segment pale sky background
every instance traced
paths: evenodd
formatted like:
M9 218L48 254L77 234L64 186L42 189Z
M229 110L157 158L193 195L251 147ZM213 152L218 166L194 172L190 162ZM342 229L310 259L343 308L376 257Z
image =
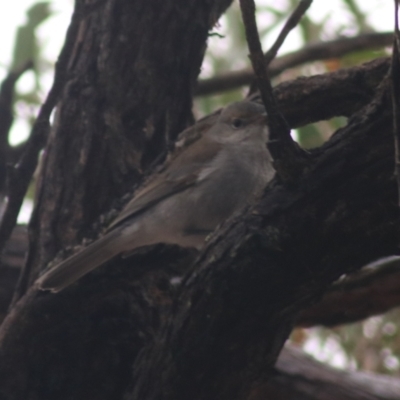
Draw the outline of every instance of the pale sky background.
M4 1L0 1L0 79L5 75L5 68L9 65L11 58L15 34L17 27L26 21L26 11L33 5L39 2L35 0L15 0L10 2ZM38 28L38 33L44 48L45 55L50 59L55 59L60 51L69 22L73 6L73 0L50 0L50 4L55 13Z
M11 2L1 1L0 6L0 79L4 77L11 58L16 28L25 21L25 11L38 1L34 0L15 0ZM38 30L39 37L43 45L44 53L47 58L55 60L62 45L66 29L69 23L73 5L73 0L50 0L54 15L44 22ZM351 19L341 0L315 0L307 13L313 21L320 22L326 19L328 25L336 26L341 23L351 26ZM362 10L367 12L370 24L378 30L384 31L393 28L393 0L360 0L359 3ZM300 43L299 37L295 33L291 33L281 49L281 54L296 49ZM284 0L256 0L256 4L261 6L271 4L275 7L282 3L282 10L288 1ZM349 35L355 34L349 27L342 33ZM263 17L259 22L260 25L268 24L268 19ZM224 26L222 21L221 31Z

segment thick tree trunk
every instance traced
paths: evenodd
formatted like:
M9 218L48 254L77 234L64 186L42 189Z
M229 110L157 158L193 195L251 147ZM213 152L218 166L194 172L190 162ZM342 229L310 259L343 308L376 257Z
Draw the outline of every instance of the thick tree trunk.
M90 236L91 226L101 213L109 210L113 202L132 189L150 163L163 154L176 137L191 121L192 95L205 50L208 32L232 0L175 0L149 1L105 0L94 2L78 0L72 22L79 27L67 36L67 45L70 49L67 76L62 97L58 104L54 126L47 145L37 196L38 200L31 229L31 251L21 293L40 271L64 246L76 244L84 236Z
M94 4L79 2L74 18L79 27L68 39L70 47L69 74L45 154L35 212L30 228L31 250L19 289L19 295L25 294L10 312L0 330L0 399L97 399L245 399L264 384L300 310L315 301L336 278L376 258L395 253L398 244L396 189L393 177L393 154L390 107L384 91L368 106L389 65L385 60L345 72L300 80L282 85L276 92L283 110L292 126L339 115L353 116L347 127L338 132L324 147L312 153L310 167L297 183L289 187L274 181L267 189L259 206L225 223L196 261L196 252L160 245L144 250L127 260L115 260L59 294L39 293L28 285L60 250L77 243L83 236L95 237L110 215L99 222L97 218L136 183L179 132L189 124L192 90L201 64L208 31L229 4L227 0L144 1L104 0ZM174 278L184 274L183 284Z

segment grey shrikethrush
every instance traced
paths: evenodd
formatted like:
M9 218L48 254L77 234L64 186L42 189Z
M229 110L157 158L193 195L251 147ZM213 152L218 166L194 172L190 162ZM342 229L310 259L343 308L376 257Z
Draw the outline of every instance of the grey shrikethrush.
M43 274L36 282L40 289L58 292L92 270L118 255L127 256L135 249L144 246L159 243L167 243L200 249L204 244L206 236L236 211L259 196L266 185L274 176L275 172L272 163L272 159L267 148L268 132L264 107L246 100L228 106L221 113L216 123L196 141L187 148L169 159L162 171L151 178L136 192L133 198L123 209L108 229L105 235Z

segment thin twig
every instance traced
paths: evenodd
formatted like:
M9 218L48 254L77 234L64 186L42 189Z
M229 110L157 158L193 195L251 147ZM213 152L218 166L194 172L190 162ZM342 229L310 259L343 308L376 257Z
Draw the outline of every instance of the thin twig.
M286 22L274 44L271 47L265 55L266 65L268 66L273 59L275 58L280 48L284 42L286 38L292 29L296 27L303 16L308 9L311 5L313 0L301 0L296 8Z
M246 32L246 36L250 53L250 57L260 91L262 100L266 108L269 113L269 117L277 123L277 126L282 128L286 133L285 142L290 135L286 123L280 115L279 111L277 109L276 103L272 93L272 87L269 78L259 37L256 23L255 12L255 7L254 0L240 0L241 9Z
M395 146L395 172L397 180L398 192L398 201L400 207L400 109L400 57L400 38L398 14L399 8L399 0L395 0L395 24L393 45L392 64L391 62L392 96L393 122L393 130Z
M291 137L289 126L278 109L269 77L258 33L255 14L255 7L254 0L240 0L242 15L245 27L246 37L250 53L250 57L257 81L260 92L260 96L268 114L270 135L269 138L268 147L274 160L274 167L279 177L284 181L291 181L301 173L304 159L300 150Z
M0 197L3 193L6 179L6 166L13 158L13 147L11 147L8 141L9 132L14 118L13 115L13 101L15 84L22 75L33 67L33 62L30 60L19 68L12 71L8 74L1 84L0 89L0 122L1 120L0 129Z
M273 45L271 47L265 54L265 59L266 67L268 67L271 62L276 56L280 48L284 42L286 38L292 29L296 27L301 19L312 3L313 0L301 0L296 8L292 13L286 22ZM250 86L249 95L253 93L258 89L255 81Z
M342 57L344 55L356 51L371 49L392 45L393 41L393 32L387 32L385 33L369 33L350 38L342 38L326 42L312 43L298 50L279 57L273 60L268 67L269 75L271 78L276 76L288 68L292 68L310 62ZM222 75L199 81L195 94L197 96L209 95L215 93L233 89L250 84L254 78L254 72L252 68L247 68L242 70L228 72Z
M67 66L70 54L73 47L78 29L80 18L80 12L75 12L72 17L72 20L67 32L65 45L55 65L55 75L53 85L48 95L39 112L39 114L34 124L23 154L19 162L8 169L7 184L7 204L1 219L0 226L0 254L16 223L19 212L25 195L38 162L39 153L45 145L50 127L49 119L64 86L67 75Z

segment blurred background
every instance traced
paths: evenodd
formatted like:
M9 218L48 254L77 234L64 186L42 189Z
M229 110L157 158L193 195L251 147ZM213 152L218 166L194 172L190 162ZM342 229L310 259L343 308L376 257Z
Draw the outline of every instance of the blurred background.
M54 64L62 46L73 8L73 0L55 0L47 2L38 2L31 0L18 0L14 2L0 2L0 82L4 82L13 73L19 74L12 100L13 119L8 138L8 143L16 149L23 147L39 108L52 84ZM385 0L337 0L323 1L315 0L301 22L289 35L279 52L278 59L292 53L296 54L304 48L312 49L320 42L327 49L330 42L359 37L367 37L361 44L336 51L335 55L311 60L305 56L295 65L273 75L273 85L297 77L317 74L355 65L390 54L391 37L381 35L376 43L371 40L375 34L392 29L394 17L394 2ZM383 373L400 377L400 341L399 324L400 310L393 310L387 314L373 317L363 322L329 329L322 328L296 329L290 339L291 343L301 348L319 360L336 367ZM250 63L240 13L239 4L235 2L210 33L208 50L201 71L199 89L211 79L218 81L231 74L249 75ZM290 14L298 4L298 0L257 0L257 16L263 47L266 51L273 43ZM248 93L250 80L245 84L236 84L228 90L221 91L218 87L195 97L194 113L198 118L234 101L241 99ZM302 147L311 148L321 145L338 128L346 123L345 118L336 118L330 121L325 121L303 127L292 133ZM19 218L19 223L27 223L31 212L34 187L33 181Z

